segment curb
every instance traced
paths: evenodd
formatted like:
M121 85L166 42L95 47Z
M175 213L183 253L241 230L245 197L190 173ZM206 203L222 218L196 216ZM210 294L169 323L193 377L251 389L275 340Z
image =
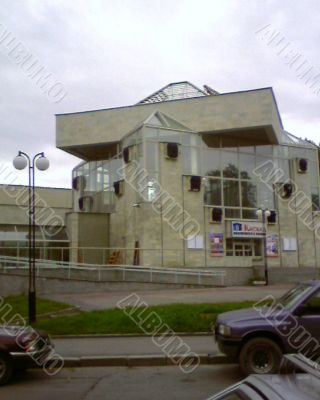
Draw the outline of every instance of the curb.
M147 337L162 336L162 333L153 335L147 334L131 333L127 333L129 334L92 334L84 335L86 334L78 335L49 335L54 339L87 339L94 338L92 339L105 338L119 338L142 337ZM212 332L176 332L175 334L178 336L210 336L214 337Z
M120 366L124 367L153 366L168 366L189 364L191 360L191 364L197 364L198 359L194 359L190 359L190 355L186 354L179 357L170 357L158 355L146 355L124 356L102 356L70 357L64 358L64 367L68 368L91 367L109 367ZM199 354L200 365L229 364L234 364L235 360L222 354Z

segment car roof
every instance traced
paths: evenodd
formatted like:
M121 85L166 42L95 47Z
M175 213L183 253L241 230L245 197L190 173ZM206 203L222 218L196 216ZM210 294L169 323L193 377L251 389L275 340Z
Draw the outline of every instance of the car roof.
M298 400L315 400L320 398L320 380L308 374L303 373L299 374L291 374L284 374L262 375L250 375L244 382L254 387L257 392L260 392L269 399Z
M208 400L217 400L228 394L230 394L235 390L244 394L246 398L254 400L258 399L279 400L319 400L320 396L320 380L314 376L304 373L297 374L293 373L287 374L251 375L242 381L209 398Z
M312 279L314 280L310 280L301 282L303 284L305 284L313 286L319 286L320 284L320 280Z

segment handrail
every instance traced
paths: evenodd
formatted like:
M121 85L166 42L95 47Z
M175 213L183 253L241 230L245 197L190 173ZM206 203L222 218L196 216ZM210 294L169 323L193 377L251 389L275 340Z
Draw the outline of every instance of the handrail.
M225 270L211 270L193 267L188 268L172 267L162 267L140 266L128 264L97 264L83 263L68 261L70 262L52 260L40 259L36 259L36 263L47 264L53 264L61 267L66 266L74 268L95 269L102 267L108 267L109 270L115 267L124 267L129 268L133 270L137 269L138 270L144 269L149 270L159 270L160 272L169 271L193 272L197 273L200 272L212 274L221 273L225 274ZM16 262L28 262L28 257L24 257L4 256L0 255L0 260L8 260Z
M212 270L194 269L160 267L141 266L129 265L97 264L90 264L70 262L36 259L37 272L39 275L40 270L67 270L69 280L71 277L71 271L74 270L94 271L98 272L98 280L101 281L101 271L105 272L118 271L122 273L122 280L125 281L128 273L139 272L144 273L149 275L149 282L154 282L155 274L165 274L174 277L174 283L183 283L178 281L178 276L194 276L198 277L197 283L199 284L206 283L201 279L204 277L219 277L221 280L221 285L224 286L224 279L226 275L226 271L222 270ZM0 263L4 270L23 269L27 269L29 264L29 259L26 257L0 256Z

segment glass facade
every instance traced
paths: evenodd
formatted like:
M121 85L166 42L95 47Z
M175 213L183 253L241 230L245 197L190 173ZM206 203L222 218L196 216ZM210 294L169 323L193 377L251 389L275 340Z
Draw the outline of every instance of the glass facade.
M263 207L274 210L277 206L270 185L277 183L284 183L290 179L290 160L297 158L307 158L311 181L311 196L314 210L319 210L319 175L317 157L317 148L308 142L301 140L286 132L282 133L283 144L277 145L243 145L243 140L230 137L203 135L186 131L174 121L154 114L145 125L129 134L122 140L122 148L128 147L130 151L130 158L135 160L147 171L148 176L141 192L141 196L137 195L137 201L152 201L156 195L156 184L159 180L160 172L159 143L175 142L180 145L183 167L183 175L198 175L204 177L204 205L212 207L217 206L223 208L225 218L257 219L255 212L256 208ZM115 201L113 183L121 179L117 171L123 164L122 153L110 160L88 162L81 164L73 170L73 177L83 175L86 180L84 194L94 196L98 194L103 195L98 211L104 212L104 205L113 205ZM276 174L268 180L268 185L262 182L255 170L268 162L281 171L281 174Z
M99 212L103 212L108 210L108 208L114 204L114 190L113 183L121 179L121 177L117 171L122 165L122 158L118 157L110 160L84 162L80 164L73 170L72 175L73 180L78 177L82 177L83 179L81 187L79 189L80 193L75 190L73 191L74 207L79 196L84 197L90 196L91 198L95 200L95 207L94 211Z
M69 256L68 250L69 246L69 239L65 228L57 230L56 227L44 226L36 226L35 234L36 258L41 259L47 259L63 261L69 261ZM0 225L0 249L1 255L19 257L28 257L29 235L29 227L26 225Z
M294 136L288 134L288 138L285 133L283 137L287 138L282 145L241 146L235 139L215 138L214 147L207 146L208 140L198 143L198 146L188 146L182 145L184 175L194 175L197 170L204 178L204 205L211 206L223 207L225 218L230 219L240 218L245 219L257 219L255 211L261 206L275 211L277 206L274 197L274 193L270 186L277 183L285 183L291 179L291 160L298 158L307 158L311 182L311 194L314 210L319 209L319 175L317 159L317 148L309 143L298 139L294 141ZM266 184L259 177L259 168L263 165L272 165L282 173L273 174ZM199 155L197 159L198 165L194 166L190 155L196 151ZM227 145L232 147L222 147Z

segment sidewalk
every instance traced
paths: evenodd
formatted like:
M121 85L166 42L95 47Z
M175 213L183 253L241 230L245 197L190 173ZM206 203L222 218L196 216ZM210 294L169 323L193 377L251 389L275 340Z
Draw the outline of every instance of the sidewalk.
M248 286L218 287L198 289L183 289L139 290L134 292L140 296L149 306L158 305L180 303L211 303L234 302L247 301L245 300L257 301L268 295L278 297L294 285L286 284L281 285L259 286ZM117 302L130 295L133 291L117 291L80 293L74 294L62 294L43 295L41 296L52 300L64 302L77 307L85 311L108 309L117 307Z
M164 355L161 349L152 342L152 337L146 336L112 336L110 337L106 337L54 338L53 339L57 353L64 357L99 356L111 356ZM216 344L215 344L213 335L202 335L194 336L190 335L186 336L181 336L181 339L188 345L189 345L192 351L198 354L217 354L218 350Z
M158 346L153 342L152 337L144 336L125 336L118 337L113 336L107 337L54 338L53 341L55 345L57 353L64 359L65 367L125 366L163 366L176 364L174 360L179 361L183 356L172 357L168 356L163 348ZM201 364L226 364L233 363L234 361L219 353L216 345L214 341L213 335L182 335L178 337L191 348L188 353L196 354L199 357L194 359L196 363L198 358Z

